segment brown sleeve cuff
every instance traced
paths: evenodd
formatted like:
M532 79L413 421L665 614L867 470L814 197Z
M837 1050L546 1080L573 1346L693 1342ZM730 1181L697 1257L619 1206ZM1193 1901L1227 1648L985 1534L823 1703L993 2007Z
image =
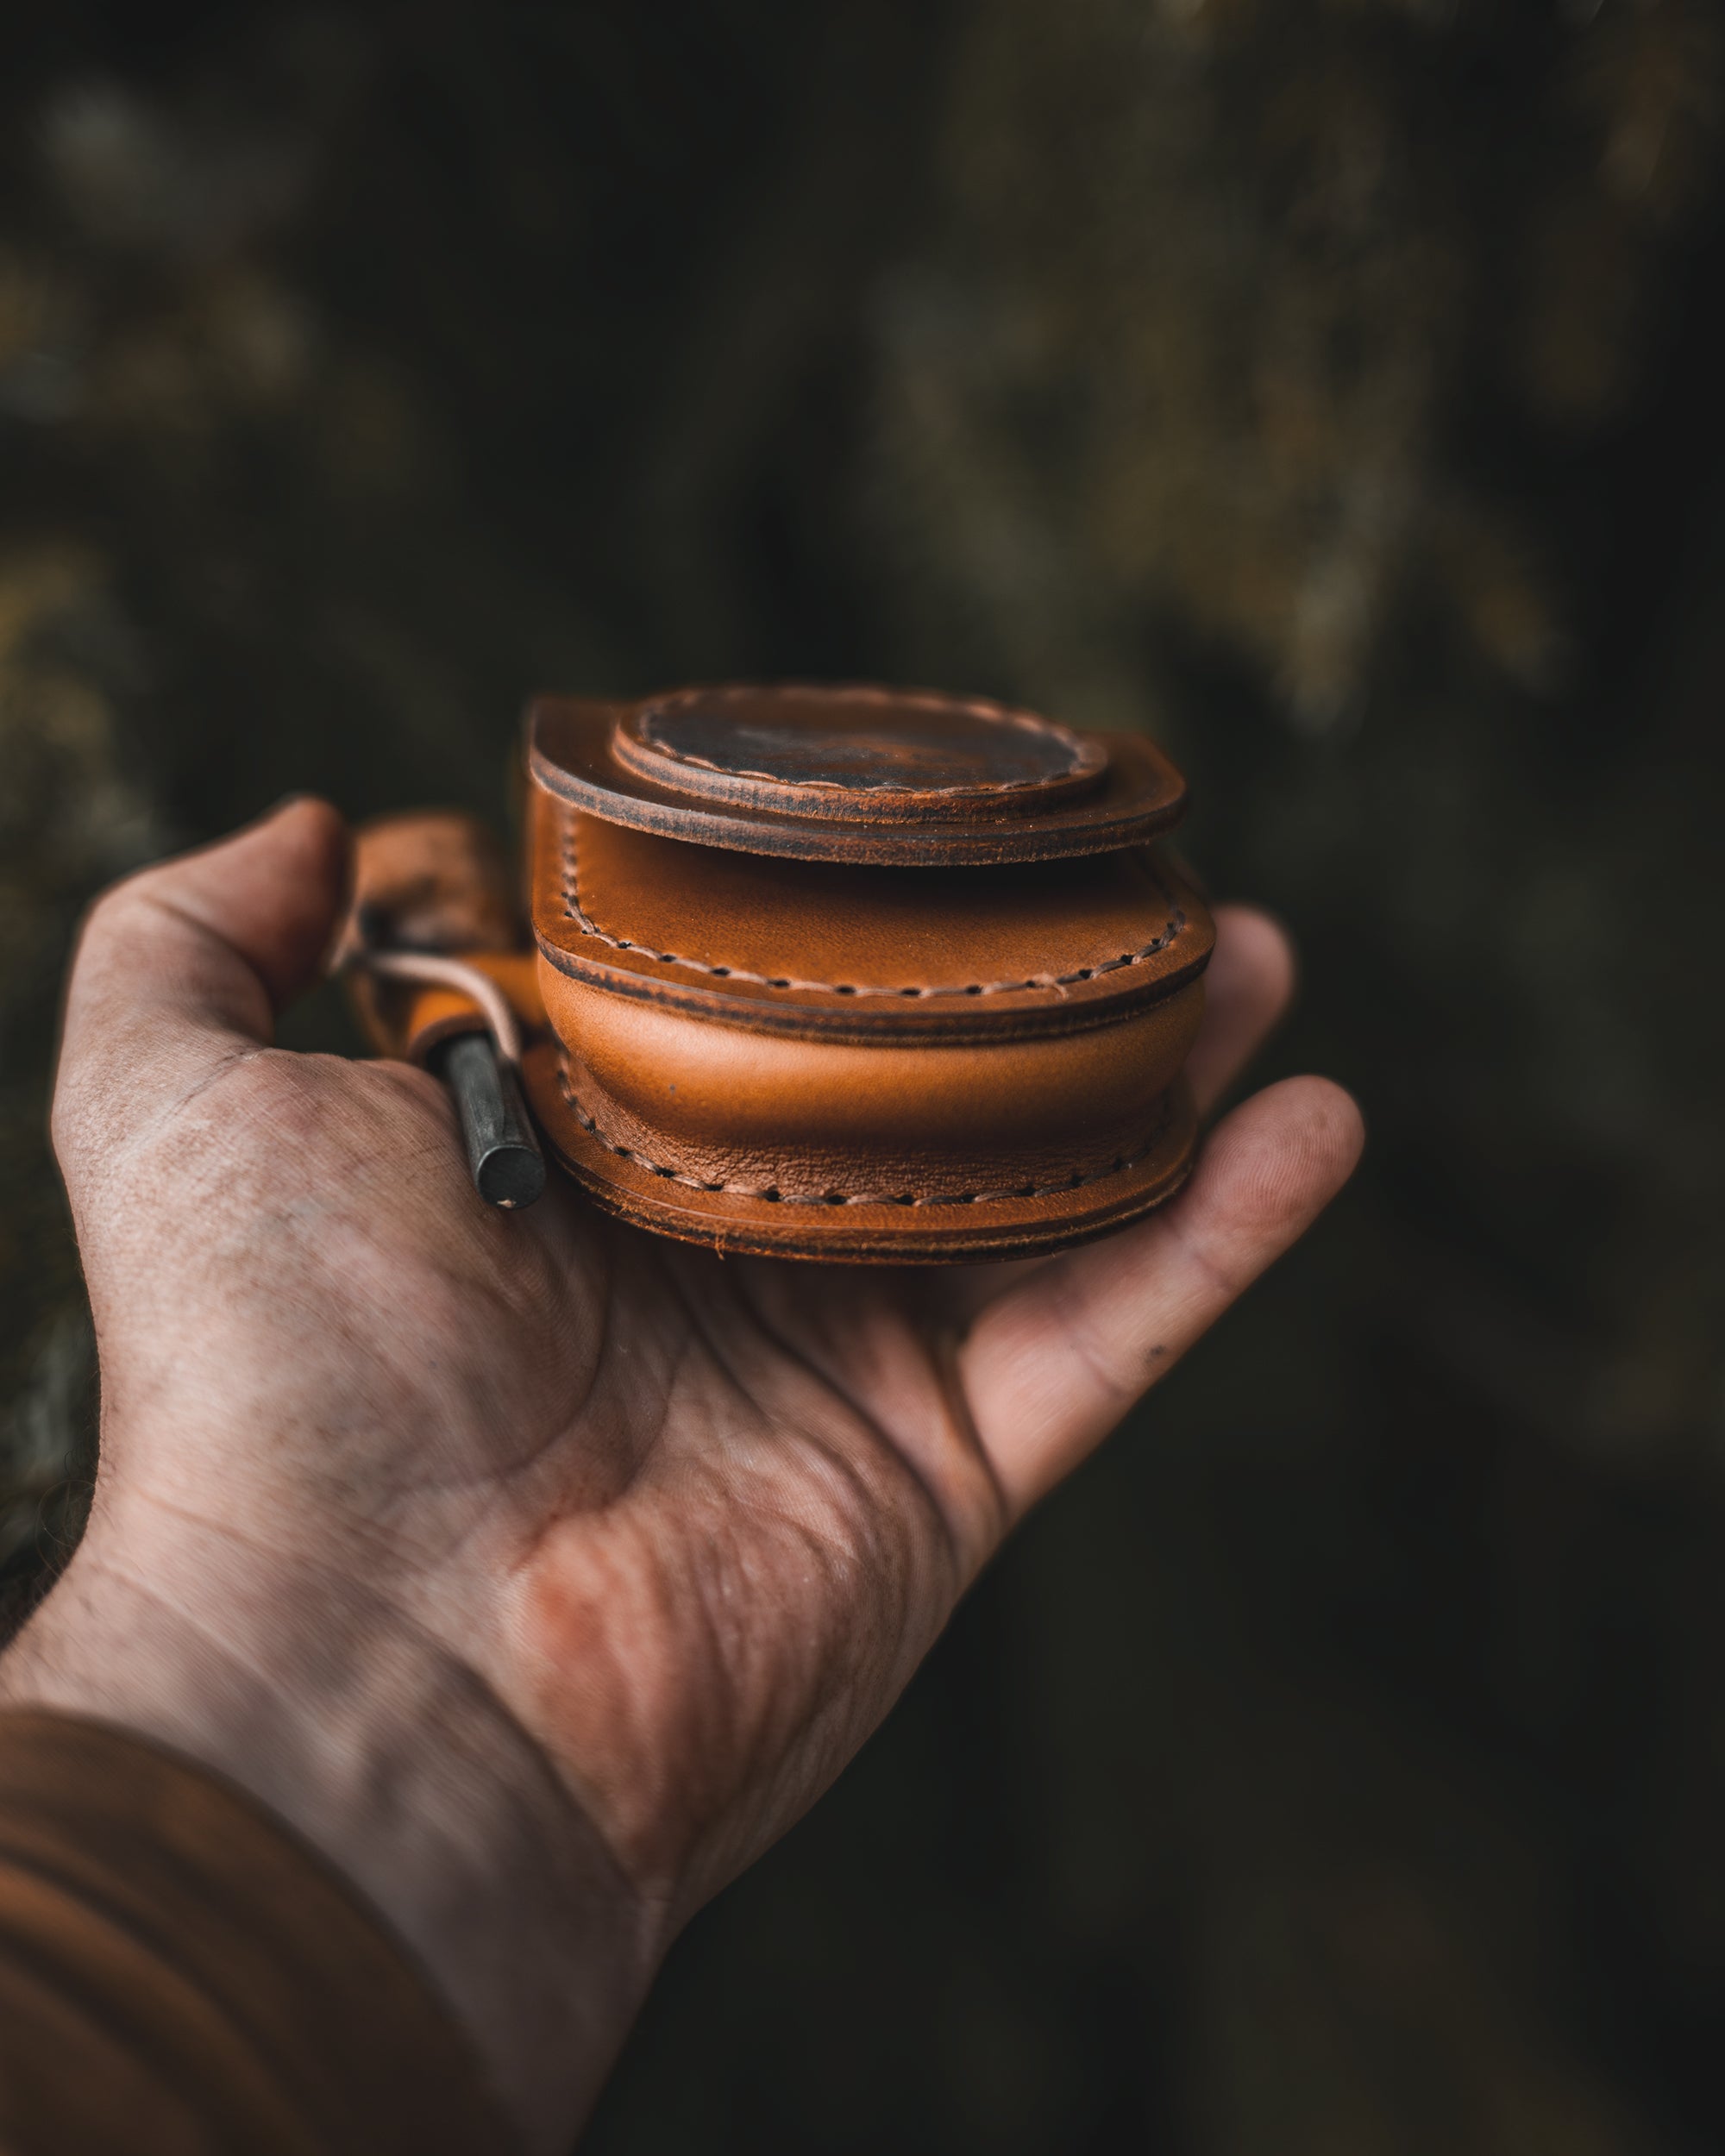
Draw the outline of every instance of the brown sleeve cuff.
M504 2155L512 2147L465 2040L397 1944L324 1861L247 1797L185 1762L112 1728L43 1713L0 1713L0 2147L9 2156L196 2156L245 2150L248 2156Z

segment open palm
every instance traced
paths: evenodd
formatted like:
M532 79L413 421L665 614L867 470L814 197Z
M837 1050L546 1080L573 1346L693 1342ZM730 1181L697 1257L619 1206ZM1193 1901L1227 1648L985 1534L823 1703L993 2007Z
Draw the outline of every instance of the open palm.
M1105 1242L1039 1263L948 1270L847 1269L715 1257L604 1219L561 1182L527 1215L491 1213L473 1194L442 1088L406 1065L295 1056L267 1047L275 1011L313 977L341 908L347 841L333 811L306 801L219 846L147 872L108 896L88 925L72 984L54 1124L96 1312L104 1395L104 1459L86 1567L127 1564L127 1523L148 1520L157 1595L208 1601L213 1580L290 1579L297 1603L362 1611L367 1636L421 1642L508 1711L593 1824L660 1940L794 1820L877 1724L1000 1539L1306 1225L1346 1177L1360 1142L1352 1102L1322 1080L1287 1081L1236 1109L1209 1137L1193 1181L1157 1216ZM1210 1106L1285 1003L1291 969L1281 934L1262 915L1224 908L1194 1081Z

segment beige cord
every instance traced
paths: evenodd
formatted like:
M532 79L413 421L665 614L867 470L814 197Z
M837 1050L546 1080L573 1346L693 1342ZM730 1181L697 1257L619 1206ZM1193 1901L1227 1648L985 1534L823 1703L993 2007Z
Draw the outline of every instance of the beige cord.
M472 998L484 1017L500 1062L512 1067L519 1066L521 1053L520 1028L514 1011L499 985L481 969L455 958L415 951L361 949L348 958L347 967L365 969L381 978L422 982L451 987Z

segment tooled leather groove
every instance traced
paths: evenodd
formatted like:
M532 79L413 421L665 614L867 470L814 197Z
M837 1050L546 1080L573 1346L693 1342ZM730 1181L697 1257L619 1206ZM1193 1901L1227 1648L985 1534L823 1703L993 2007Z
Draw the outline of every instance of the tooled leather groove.
M708 1180L659 1163L610 1137L574 1093L566 1053L557 1056L557 1082L561 1095L581 1127L612 1154L632 1161L658 1178L710 1194L731 1194L790 1206L830 1207L849 1205L890 1205L902 1207L985 1205L1051 1196L1110 1180L1133 1169L1151 1151L1169 1121L1170 1098L1163 1098L1161 1119L1130 1156L1116 1156L1107 1168L1090 1172L1075 1171L1055 1181L1002 1189L950 1194L902 1190L850 1193L830 1191L806 1195L784 1193L776 1187Z
M850 983L837 984L781 976L769 976L740 967L720 965L685 956L655 950L604 930L586 912L579 891L579 860L573 815L566 818L561 856L564 912L583 933L616 950L637 952L649 959L719 978L743 981L774 990L919 1000L951 996L970 997L1067 987L1145 962L1170 948L1189 922L1184 908L1174 905L1161 931L1149 942L1117 957L1058 975L1043 975L1016 981L947 985L919 984L899 987Z

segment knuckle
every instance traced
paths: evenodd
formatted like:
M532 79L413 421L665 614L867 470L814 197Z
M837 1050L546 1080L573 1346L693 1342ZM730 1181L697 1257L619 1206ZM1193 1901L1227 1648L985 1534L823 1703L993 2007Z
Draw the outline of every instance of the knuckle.
M137 870L107 887L97 895L85 912L80 929L81 943L104 938L132 918L160 887L163 872L159 866Z

